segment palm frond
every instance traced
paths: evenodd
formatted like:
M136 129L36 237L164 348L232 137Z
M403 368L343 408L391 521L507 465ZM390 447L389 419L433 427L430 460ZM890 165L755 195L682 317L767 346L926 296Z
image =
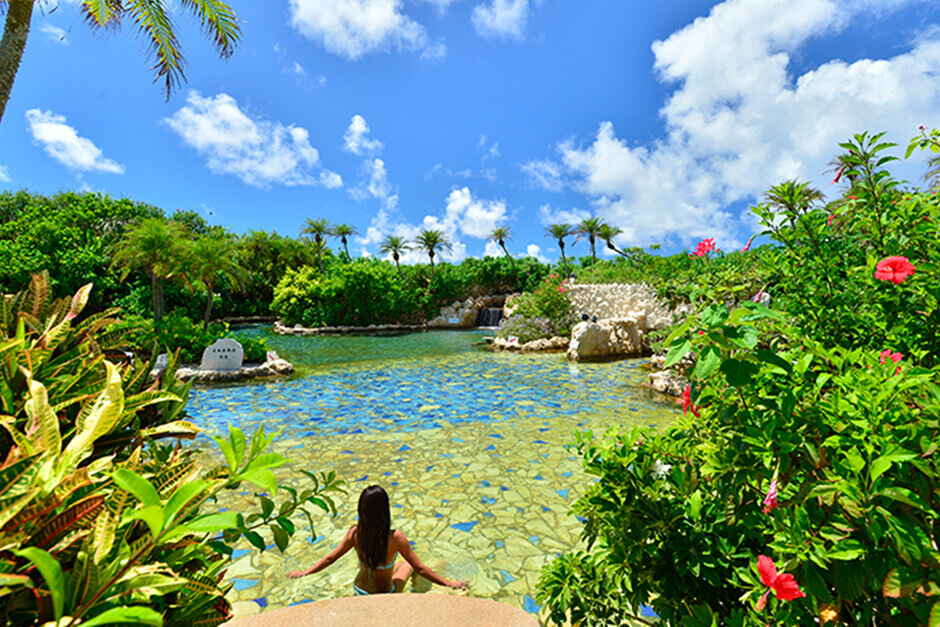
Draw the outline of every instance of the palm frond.
M225 3L218 0L181 0L181 5L190 11L201 20L201 24L207 35L211 37L216 48L221 57L226 58L230 57L240 36L240 30L235 12Z
M149 56L155 59L153 69L156 73L155 81L164 80L164 96L168 99L173 90L178 87L185 78L183 67L185 63L169 12L161 0L131 0L128 4L128 9L147 41Z

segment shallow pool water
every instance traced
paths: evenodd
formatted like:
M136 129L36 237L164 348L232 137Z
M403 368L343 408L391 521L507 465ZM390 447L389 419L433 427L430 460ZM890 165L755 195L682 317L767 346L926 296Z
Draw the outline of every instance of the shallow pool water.
M590 429L599 434L616 425L661 428L675 419L676 406L642 389L645 359L596 364L572 364L562 354L532 355L493 353L479 345L486 331L421 333L392 337L269 337L269 346L299 367L292 379L251 385L195 388L189 408L194 420L214 433L225 433L229 422L250 432L263 420L269 430L285 428L275 447L292 461L277 472L281 485L303 486L304 477L296 469L333 470L347 482L348 495L338 495L339 516L316 516L315 537L301 529L286 554L240 550L227 576L236 585L230 597L270 608L297 602L349 595L357 568L354 551L325 571L299 580L286 580L287 571L308 566L331 549L355 520L356 503L361 489L376 482L386 488L392 501L392 523L412 540L418 556L446 577L471 580L471 595L487 597L536 611L534 597L540 567L547 561L576 546L582 525L567 510L591 479L582 472L580 460L568 447L575 429ZM221 507L241 507L247 493L230 495Z

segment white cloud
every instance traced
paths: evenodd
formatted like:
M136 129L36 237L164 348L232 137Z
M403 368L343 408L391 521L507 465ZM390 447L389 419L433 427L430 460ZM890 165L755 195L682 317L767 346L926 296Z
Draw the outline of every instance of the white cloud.
M485 257L499 257L504 256L504 252L497 242L490 240L492 241L487 241L485 247L483 255Z
M448 234L455 235L459 232L468 236L482 239L488 237L497 224L505 218L506 212L506 205L504 201L494 201L475 198L467 187L452 190L447 198L444 217L441 226Z
M576 208L568 210L554 210L547 204L539 207L538 212L540 221L543 225L548 226L552 224L564 224L575 225L586 218L590 217L590 212Z
M326 2L319 0L289 0L289 24L306 37L319 43L329 52L354 61L367 54L387 50L393 47L400 50L419 51L428 47L428 38L424 27L401 12L403 0L333 0Z
M422 1L435 6L441 16L446 12L448 8L458 0L422 0Z
M47 36L50 40L63 45L68 45L67 32L61 28L54 25L48 22L44 22L40 28L41 33Z
M33 139L52 157L70 169L79 172L85 171L124 174L124 166L104 157L102 151L89 139L79 136L74 128L66 124L66 117L49 111L44 112L38 109L30 109L25 114Z
M386 207L390 203L397 206L398 196L392 194L393 189L388 180L384 160L376 158L363 164L364 177L360 184L348 190L351 196L356 200L360 202L370 197L384 201Z
M549 258L542 254L541 247L535 244L529 244L527 247L525 256L536 258L540 262L544 264L548 264L552 262Z
M11 178L6 167L0 165L0 182L12 182Z
M510 38L519 39L523 38L528 17L530 4L529 0L492 0L487 4L480 4L474 7L471 20L478 34L487 38ZM534 3L540 3L540 0L534 0Z
M887 59L862 59L849 64L836 58L793 77L790 57L810 40L848 28L853 18L866 19L870 0L837 3L833 0L728 0L663 41L654 42L655 68L662 80L677 85L661 110L667 133L664 139L645 146L632 146L617 135L611 122L602 122L588 146L567 140L558 146L560 161L532 161L523 167L535 185L548 189L559 189L567 176L575 179L568 184L590 197L595 214L624 230L623 244L642 244L679 234L684 238L715 237L725 250L742 243L734 236L742 220L725 209L731 203L756 199L769 187L791 177L809 181L827 192L830 176L823 175L828 160L839 150L838 143L865 129L890 131L895 141L903 142L921 124L940 118L940 34L935 30L920 36L908 51Z
M302 77L306 76L306 72L302 66L298 62L294 61L290 67L290 71L294 74L298 76Z
M293 185L322 185L329 188L342 187L342 180L338 174L322 168L319 162L319 153L310 143L308 130L293 125L287 126L250 116L241 109L235 99L224 93L205 98L193 90L188 96L186 105L165 121L186 143L206 159L207 165L214 174L232 174L247 184L258 187L265 187L272 184Z
M370 155L380 153L383 147L382 142L368 137L370 130L364 118L358 114L353 116L350 124L344 136L344 150L355 155Z

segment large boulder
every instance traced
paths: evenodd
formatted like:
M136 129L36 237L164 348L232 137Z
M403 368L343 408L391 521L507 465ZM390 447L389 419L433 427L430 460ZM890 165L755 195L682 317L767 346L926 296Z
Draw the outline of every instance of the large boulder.
M569 359L577 361L613 357L637 356L642 354L647 347L645 343L646 327L646 315L639 313L631 316L603 319L596 322L585 321L577 324L572 331L572 335L567 352Z

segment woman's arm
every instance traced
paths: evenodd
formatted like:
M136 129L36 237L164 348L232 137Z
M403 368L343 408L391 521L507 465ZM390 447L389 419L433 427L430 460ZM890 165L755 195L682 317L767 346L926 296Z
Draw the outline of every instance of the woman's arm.
M467 589L470 583L466 581L452 581L444 578L422 562L415 553L403 532L396 530L393 534L392 538L396 548L401 555L413 568L416 573L432 582L436 584L458 589Z
M287 576L292 579L319 572L334 563L340 557L349 551L354 545L354 536L356 527L352 527L345 535L343 539L331 552L321 559L308 569L290 571Z

